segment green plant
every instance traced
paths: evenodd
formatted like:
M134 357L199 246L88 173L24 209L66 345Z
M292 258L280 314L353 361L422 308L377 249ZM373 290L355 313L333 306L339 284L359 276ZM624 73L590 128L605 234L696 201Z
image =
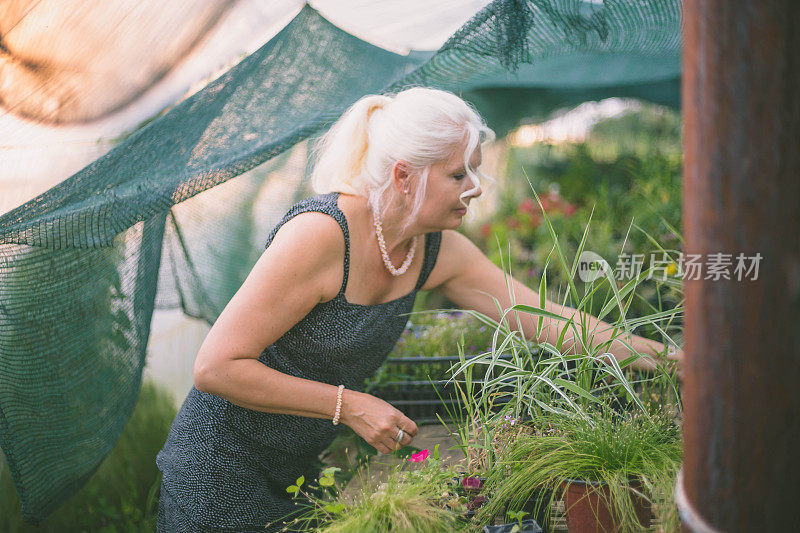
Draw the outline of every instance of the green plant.
M489 394L481 394L473 375L474 366L468 364L463 370L463 380L451 378L455 386L460 408L445 405L445 409L452 424L448 425L440 416L439 420L457 442L456 446L464 453L467 469L470 475L482 474L491 470L506 441L514 438L516 432L525 429L523 425L514 426L517 421L508 415L503 419L492 416L494 412L503 409L495 406L496 396ZM462 346L458 345L461 363L465 361Z
M681 461L681 438L678 424L669 416L658 412L648 417L641 413L618 413L607 409L594 411L588 418L552 416L541 417L536 423L538 431L520 436L505 451L502 461L487 479L487 484L496 496L481 509L481 517L500 511L499 502L510 500L512 505L521 503L532 487L546 488L558 492L572 480L598 482L608 487L610 506L624 531L633 531L641 529L635 513L631 490L661 510L669 503L662 500L666 495L652 487L673 483Z
M335 479L335 469L329 468L323 470L315 485L308 484L303 477L286 489L295 496L304 496L308 502L303 511L287 526L286 530L298 528L314 530L327 533L376 532L390 531L404 533L423 531L448 532L461 528L458 519L457 504L462 504L448 484L453 484L454 472L441 466L437 446L429 459L428 450L410 456L406 461L392 468L385 479L375 489L368 466L358 470L358 489L346 491ZM398 457L409 456L409 450L394 454ZM413 466L406 466L408 462L415 462Z
M541 211L547 212L554 230L562 237L562 247L567 256L574 253L584 231L582 222L591 216L594 227L584 246L614 263L618 254L643 254L647 262L660 257L658 247L653 248L652 235L667 249L679 253L683 240L676 230L681 224L681 181L680 116L653 106L645 106L638 111L599 122L592 129L586 142L511 148L509 155L509 182L500 193L497 215L480 227L470 228L469 233L478 244L490 250L489 257L501 265L500 251L508 248L511 252L505 259L520 281L538 283L553 246ZM661 302L665 307L673 307L682 299L672 283L647 283L639 287L627 311L629 317L646 316ZM549 273L547 284L552 293L567 290L569 283L564 272L557 270ZM541 207L529 196L529 182L541 192ZM599 302L587 303L586 310L594 315L600 312ZM646 336L657 335L658 331L645 324L641 329ZM633 221L636 232L625 231ZM502 245L495 249L495 239Z
M530 513L523 511L508 511L507 514L509 519L518 523L512 528L511 533L516 533L520 530L522 526L522 519Z
M644 466L635 462L618 464L613 463L613 446L596 457L597 470L583 469L589 453L569 446L579 427L598 442L617 437L623 432L630 453L636 453L636 437L655 437L663 428L660 422L679 419L681 410L679 392L674 367L640 353L629 340L633 331L648 325L670 344L677 344L673 337L680 328L671 323L681 312L681 304L665 310L660 300L652 312L634 318L627 315L638 287L647 280L650 268L620 286L607 270L599 277L579 286L574 279L580 255L590 229L587 223L575 251L575 258L569 262L546 211L542 218L553 243L540 280L538 307L526 302L502 310L497 299L499 322L477 312L468 312L493 330L492 348L486 353L467 358L460 349L460 364L452 369L452 380L457 385L466 419L460 419L452 432L469 458L478 458L468 464L487 473L492 481L486 488L494 493L490 504L482 508L477 518L484 521L500 511L507 501L516 509L536 490L558 489L565 479L584 476L609 485L614 505L630 523L632 510L622 497L629 497L629 474L648 486L650 501L660 501L652 487L667 485L662 476L671 477L680 461L680 435L675 424L662 447L639 452L663 453L661 464L654 458ZM570 299L575 311L569 318L544 310L548 299L547 268L552 260L556 262L568 284L562 300ZM537 337L541 338L546 324L555 329L556 342L541 342L536 354L521 332L520 315L531 315L537 326ZM545 453L554 463L536 462L537 473L532 477L534 467L527 466L536 458L534 443L548 442L563 454ZM602 342L597 341L599 322L588 321L589 309L598 308L597 318L602 320L617 310L616 317L607 326L609 333ZM622 343L630 352L630 356L619 360L607 351L613 342ZM473 372L482 366L489 377L479 391L474 388ZM632 365L641 360L652 362L651 374L632 371ZM563 342L569 333L573 341L571 352ZM561 468L557 460L571 458L574 462ZM510 361L499 358L499 353L513 353ZM509 421L516 421L516 429L508 427ZM508 293L514 303L510 280ZM604 416L616 420L611 425Z
M358 471L369 463L372 457L377 456L379 452L359 435L347 426L343 426L332 443L320 455L321 469L324 465L338 467L334 472L335 481L341 486L347 485Z
M674 390L677 386L673 372L662 363L639 353L627 339L636 329L646 325L653 326L672 346L677 344L668 332L672 321L681 314L681 305L666 310L658 309L648 315L628 319L627 312L638 286L646 280L651 269L645 270L619 288L609 270L603 270L604 275L585 283L581 294L574 278L589 230L588 222L573 261L569 264L548 216L545 212L543 217L553 243L539 286L539 306L516 304L504 311L495 297L501 320L496 321L476 311L467 311L493 329L492 350L468 359L464 357L452 373L454 378L476 367L484 367L491 378L486 380L475 403L487 413L488 397L504 397L510 400L504 409L495 413L489 420L495 421L510 409L513 417L535 418L545 412L569 416L586 416L585 408L601 403L600 395L617 395L633 403L639 410L646 410L635 390L637 382L629 380L624 368L645 357L656 367L652 378L668 382ZM551 256L556 259L568 282L566 297L570 297L575 306L573 315L568 318L545 310L545 302L549 300L546 280ZM534 353L529 342L522 334L520 314L532 315L537 322L537 337L542 338L546 319L549 327L556 328L556 344L544 341L539 344L540 353ZM591 327L587 309L595 299L599 300L600 311L595 318L602 320L616 309L618 318L607 325L609 338L601 343L595 340L600 322ZM606 350L614 343L622 344L630 350L630 357L619 361ZM573 354L564 348L565 336L570 333ZM511 352L514 356L509 360L502 360L498 354ZM511 283L507 281L510 299L514 301Z
M548 288L543 278L540 284L540 308L518 304L502 312L503 320L497 322L476 312L475 317L492 328L494 338L490 352L467 358L459 345L460 363L452 369L452 380L457 388L463 416L457 416L459 410L447 410L455 424L448 429L464 452L470 472L488 473L496 470L498 464L504 462L517 441L537 432L535 424L545 416L584 420L590 419L594 410L611 406L634 409L647 419L654 405L672 407L676 417L681 411L674 373L664 366L658 366L653 374L645 376L630 371L625 367L644 355L634 352L628 360L619 361L605 355L604 346L596 346L591 330L577 326L575 320L558 317L543 310ZM560 330L556 344L542 343L540 352L534 352L518 330L511 327L517 313L530 313L539 320L538 329L542 330L544 317L555 319ZM657 324L680 311L676 309L625 322L625 297L629 298L637 283L633 282L619 290L609 292L613 295L602 306L606 309L613 305L623 309L620 322L611 326L621 330L633 330L641 321L649 320ZM566 332L571 332L578 340L577 344L584 353L569 354L562 348ZM479 390L476 386L473 372L482 365L491 376ZM573 295L579 302L576 310L581 313L583 304L596 288L596 284L587 286L584 296L577 298L577 287L573 285ZM522 491L515 493L520 503L524 502L537 487L531 485ZM554 255L565 270L570 268L559 249L555 235ZM509 360L502 360L496 355L510 351L514 356ZM502 503L509 494L500 494L494 501ZM498 512L497 502L489 512ZM481 520L488 519L485 513L480 515Z

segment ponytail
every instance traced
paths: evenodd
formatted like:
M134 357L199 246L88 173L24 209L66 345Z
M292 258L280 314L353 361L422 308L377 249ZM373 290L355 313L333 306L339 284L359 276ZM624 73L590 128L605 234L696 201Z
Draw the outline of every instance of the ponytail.
M391 98L381 95L368 95L355 102L322 137L312 149L316 159L315 168L311 176L312 188L319 194L336 191L350 194L365 195L364 187L359 186L359 178L362 173L369 145L368 125L371 117L375 111L383 109L385 105L391 102Z

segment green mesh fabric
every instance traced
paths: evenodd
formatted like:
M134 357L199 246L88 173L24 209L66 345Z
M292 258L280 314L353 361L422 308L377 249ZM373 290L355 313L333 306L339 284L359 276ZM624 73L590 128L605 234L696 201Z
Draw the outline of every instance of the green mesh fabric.
M389 90L399 89L406 85L424 85L455 91L475 105L498 135L503 135L524 121L543 119L555 109L612 96L639 98L675 108L680 107L681 19L681 3L673 0L584 2L571 0L539 0L526 2L493 2L464 25L426 62L410 75L392 85Z
M269 230L288 206L307 193L308 164L304 140L320 133L360 96L418 84L454 90L472 100L504 132L526 116L543 116L560 105L605 96L630 95L678 105L681 2L538 0L529 2L495 1L478 13L435 54L396 55L362 41L337 28L307 5L279 34L212 83L129 137L98 160L38 197L0 217L0 442L27 519L35 524L70 497L93 474L114 445L130 415L139 391L153 309L181 307L187 314L213 322L258 258ZM525 98L509 103L509 93Z

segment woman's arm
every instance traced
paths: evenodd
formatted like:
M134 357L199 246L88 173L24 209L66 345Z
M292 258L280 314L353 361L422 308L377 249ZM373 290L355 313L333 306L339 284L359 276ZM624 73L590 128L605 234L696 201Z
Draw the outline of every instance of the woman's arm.
M538 293L516 280L509 277L511 289L507 285L504 272L482 253L467 237L453 230L445 230L443 235L439 258L437 262L441 284L434 288L459 307L478 311L496 321L500 321L500 314L493 299L480 291L490 294L499 301L501 308L505 310L516 304L524 304L539 308L540 302ZM587 313L578 313L575 309L546 300L544 310L568 319L572 317L579 330L584 320L590 332L594 331L593 346L601 345L617 337L607 350L619 361L631 356L631 351L619 338L623 339L638 352L659 359L666 349L663 344L635 335L615 334L612 326ZM555 345L566 322L543 316L542 334L537 336L538 316L519 312L519 325L512 313L505 316L509 325L513 330L521 331L526 338ZM577 345L581 340L575 339L572 330L567 330L561 349L566 353L583 353L583 348ZM631 366L643 370L651 370L655 368L654 362L641 357ZM679 349L671 358L681 360L683 352Z
M252 410L317 418L333 419L337 401L338 386L284 374L261 363L258 358L261 353L304 317L319 303L333 297L341 286L343 273L344 237L337 222L325 214L310 212L295 216L281 227L240 288L225 308L209 332L200 349L194 365L194 382L198 390L219 396L235 404ZM408 444L417 432L416 425L398 410L382 400L356 391L345 390L342 399L341 421L352 428L380 451L386 453L396 447L393 438L397 433L397 425L408 434L401 444Z

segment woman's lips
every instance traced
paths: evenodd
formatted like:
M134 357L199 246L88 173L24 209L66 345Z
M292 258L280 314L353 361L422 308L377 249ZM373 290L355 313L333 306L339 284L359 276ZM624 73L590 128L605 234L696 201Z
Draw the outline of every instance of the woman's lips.
M462 215L466 214L466 208L459 208L455 210L456 212L457 213Z

